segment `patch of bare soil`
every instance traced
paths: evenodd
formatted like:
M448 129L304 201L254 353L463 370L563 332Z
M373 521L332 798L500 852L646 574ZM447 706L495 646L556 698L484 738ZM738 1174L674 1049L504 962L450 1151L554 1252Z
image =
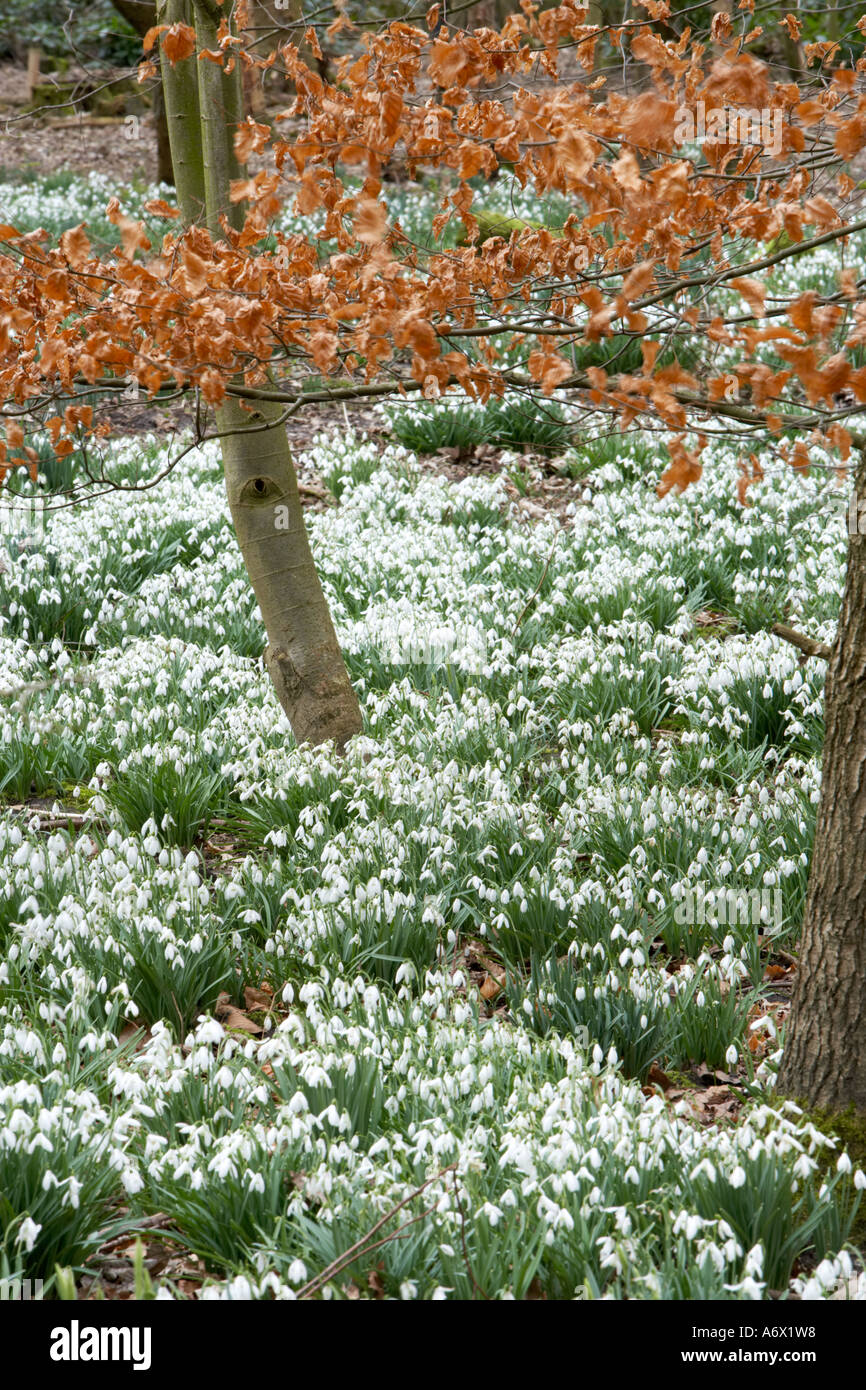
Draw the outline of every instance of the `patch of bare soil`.
M187 1251L166 1233L173 1227L173 1219L165 1214L160 1213L136 1221L136 1229L106 1241L90 1261L78 1285L78 1299L84 1301L98 1300L127 1301L137 1297L135 1268L136 1244L140 1239L141 1271L140 1278L149 1279L153 1284L169 1281L182 1298L197 1299L204 1274L204 1268L198 1256Z
M468 477L507 474L506 492L524 518L530 521L554 518L564 525L570 521L569 505L579 503L587 484L585 477L575 481L557 472L550 458L526 452L522 455L490 444L482 444L469 451L448 448L418 458L422 470L440 475L453 482L458 482ZM512 479L519 471L521 486L517 486Z
M584 478L576 480L558 474L552 459L527 452L522 455L486 443L470 450L442 449L433 454L419 456L420 469L457 483L468 477L507 474L506 492L526 521L554 518L564 525L570 521L569 505L579 504L589 480ZM287 421L286 428L295 456L309 448L317 434L352 431L362 437L375 439L384 445L391 436L379 414L367 405L346 403L330 404L312 403ZM194 425L194 412L189 402L173 403L165 408L142 402L136 404L123 402L103 408L115 434L158 433L167 435ZM317 510L331 502L321 478L302 466L298 467L304 504ZM520 474L520 488L510 478Z
M14 64L0 64L0 167L6 171L46 174L67 171L85 175L95 170L127 183L136 180L155 181L157 172L155 133L150 115L144 112L131 116L96 116L84 109L72 115L68 107L60 108L55 116L44 111L31 115L24 110L28 99L26 71Z

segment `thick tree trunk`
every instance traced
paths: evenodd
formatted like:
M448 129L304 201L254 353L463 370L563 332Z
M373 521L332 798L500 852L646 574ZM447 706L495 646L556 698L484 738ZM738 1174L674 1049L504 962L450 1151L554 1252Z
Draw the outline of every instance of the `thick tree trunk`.
M850 537L847 576L837 635L828 665L825 693L825 735L821 796L801 941L799 968L778 1085L780 1092L836 1112L852 1105L866 1112L866 825L866 535ZM856 485L859 496L866 496L866 464L861 464Z
M298 741L319 744L332 739L340 750L362 727L360 709L345 666L308 542L291 452L279 408L260 402L251 413L230 397L216 412L229 504L241 551L259 604L268 637L266 664L278 697ZM242 120L242 95L239 69L227 76L219 66L192 57L173 66L163 61L163 77L180 207L186 223L204 219L213 237L223 236L221 215L237 228L243 223L243 207L230 201L230 181L242 175L233 148L234 127ZM188 0L165 0L160 7L160 22L196 22L198 47L216 48L215 12Z

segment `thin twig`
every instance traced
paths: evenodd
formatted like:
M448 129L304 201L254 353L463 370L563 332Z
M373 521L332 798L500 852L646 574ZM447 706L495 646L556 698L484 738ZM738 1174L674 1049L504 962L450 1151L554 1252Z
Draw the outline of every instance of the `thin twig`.
M554 540L549 552L539 581L526 603L517 620L511 634L511 639L515 637L529 609L538 595L543 585L557 544L560 531L555 531Z
M4 808L10 815L19 815L37 819L39 823L39 829L58 829L65 828L71 831L79 829L109 829L109 823L106 819L87 812L53 811L23 803Z
M373 1236L398 1212L405 1207L433 1183L456 1168L456 1164L451 1164L434 1174L382 1216L367 1233L298 1291L297 1299L305 1299L310 1297L344 1268L351 1263L358 1253L367 1253L365 1249ZM393 1238L393 1234L374 1244L377 1246Z
M466 1243L465 1232L465 1215L459 1193L456 1171L453 1175L455 1198L460 1219L460 1231L462 1252L466 1269L474 1289L485 1301L489 1301L489 1297L479 1285L474 1275L471 1264Z
M0 689L0 699L19 702L32 694L59 686L88 684L97 678L95 674L88 671L74 673L68 676L63 673L58 673L55 677L44 680L34 681L12 689Z
M306 495L321 501L330 501L330 495L326 490L310 484L298 480L298 490L301 494Z

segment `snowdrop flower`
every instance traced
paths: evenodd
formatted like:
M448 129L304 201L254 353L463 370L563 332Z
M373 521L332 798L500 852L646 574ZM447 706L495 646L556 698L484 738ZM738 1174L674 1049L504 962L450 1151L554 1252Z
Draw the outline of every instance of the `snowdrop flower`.
M744 1274L748 1276L759 1276L763 1273L764 1259L764 1253L763 1246L759 1243L751 1248L745 1257L744 1268Z
M823 1289L832 1289L837 1281L837 1271L832 1262L825 1258L819 1263L814 1272L814 1277Z
M25 1253L31 1253L39 1234L42 1229L42 1225L36 1223L28 1216L20 1223L15 1242L16 1246L21 1245Z
M196 1040L206 1045L218 1045L225 1036L225 1031L220 1023L214 1017L203 1017L200 1021L195 1034Z

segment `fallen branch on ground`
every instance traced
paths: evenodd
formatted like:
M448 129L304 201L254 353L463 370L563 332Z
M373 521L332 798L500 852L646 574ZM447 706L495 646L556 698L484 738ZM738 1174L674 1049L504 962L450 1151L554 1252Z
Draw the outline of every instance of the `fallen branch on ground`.
M832 652L831 646L810 637L784 624L777 623L772 625L770 631L774 634L793 645L807 657L818 657L828 661Z

